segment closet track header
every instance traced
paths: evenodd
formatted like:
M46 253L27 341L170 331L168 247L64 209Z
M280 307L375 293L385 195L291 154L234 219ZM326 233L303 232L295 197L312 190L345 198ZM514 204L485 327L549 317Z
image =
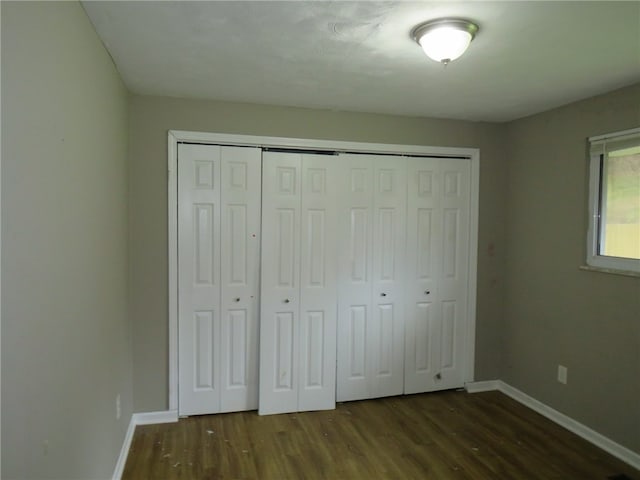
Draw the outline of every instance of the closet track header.
M272 147L257 145L243 145L219 143L189 142L177 142L181 144L208 145L253 148L261 148L263 152L290 153L334 156L342 154L357 155L376 155L393 156L411 158L458 159L469 160L472 156L450 155L438 155L420 154L398 153L376 152L357 150L337 150L313 149L286 147Z
M410 157L468 159L474 161L479 160L479 149L467 147L448 147L429 145L421 145L378 143L337 140L324 140L316 139L232 134L169 130L168 133L169 147L174 146L179 143L259 148L269 151L304 151L304 153L311 153L331 155L340 154L389 155Z

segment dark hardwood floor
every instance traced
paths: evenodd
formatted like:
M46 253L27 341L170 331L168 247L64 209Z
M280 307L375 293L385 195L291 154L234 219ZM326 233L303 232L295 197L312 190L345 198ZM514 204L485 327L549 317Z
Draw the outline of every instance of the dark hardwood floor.
M603 479L622 474L634 480L640 480L640 473L629 466L499 392L468 394L462 390L404 396L337 404L337 410L266 416L251 412L199 416L182 419L176 424L137 426L124 473L123 479L399 479L508 479L573 480Z

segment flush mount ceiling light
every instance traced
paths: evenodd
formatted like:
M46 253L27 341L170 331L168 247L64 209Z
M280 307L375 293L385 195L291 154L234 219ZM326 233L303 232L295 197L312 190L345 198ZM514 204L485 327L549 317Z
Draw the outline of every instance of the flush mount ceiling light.
M411 35L416 42L420 44L427 56L436 61L446 65L450 62L458 58L464 53L480 28L477 25L470 21L462 19L438 19L419 25L413 30Z

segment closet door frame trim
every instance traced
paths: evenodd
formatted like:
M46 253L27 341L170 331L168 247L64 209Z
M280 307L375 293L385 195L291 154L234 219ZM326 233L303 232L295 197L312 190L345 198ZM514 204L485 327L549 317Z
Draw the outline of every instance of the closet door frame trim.
M466 158L471 161L470 222L468 286L469 300L464 345L464 384L474 381L476 314L477 265L480 152L478 148L436 147L431 146L356 142L245 135L168 130L168 272L169 348L168 367L169 375L168 390L170 411L178 411L178 240L178 186L177 182L178 164L178 143L193 143L264 148L277 148L358 153Z

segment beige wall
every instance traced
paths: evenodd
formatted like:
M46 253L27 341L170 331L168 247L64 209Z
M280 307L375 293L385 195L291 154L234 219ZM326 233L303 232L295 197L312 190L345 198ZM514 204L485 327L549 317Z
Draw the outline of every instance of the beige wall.
M127 94L117 72L79 3L2 3L2 478L34 479L39 478L111 478L132 411L132 376L130 327L127 320ZM122 397L122 419L115 421L115 398L119 392Z
M503 307L504 234L506 174L503 125L439 120L215 102L195 101L155 97L132 96L130 107L130 200L131 263L130 274L131 315L133 324L135 411L163 410L168 407L168 399L167 222L167 131L171 129L242 134L385 143L477 147L481 149L477 334L476 379L495 379L499 373Z
M640 453L640 279L578 270L585 263L587 218L587 137L640 126L640 85L621 90L517 121L508 126L509 153L506 288L503 379L528 394L633 450ZM568 385L562 385L556 381L557 364L568 366Z

